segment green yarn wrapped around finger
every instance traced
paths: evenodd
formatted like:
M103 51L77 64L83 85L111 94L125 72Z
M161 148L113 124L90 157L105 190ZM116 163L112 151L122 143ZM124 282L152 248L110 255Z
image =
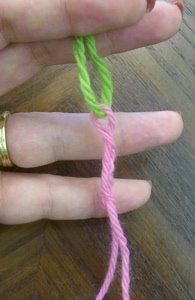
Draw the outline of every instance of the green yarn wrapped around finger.
M80 85L85 101L89 109L97 118L101 118L105 117L105 113L100 106L101 102L102 103L110 107L112 106L113 91L113 87L111 75L106 64L105 60L100 57L97 50L95 39L93 36L85 36L83 37L76 37L74 43L73 47L73 51L78 67L79 71L79 75ZM98 72L100 80L101 86L101 92L100 99L98 100L95 93L92 88L89 74L87 68L86 49L88 53L91 60L95 66Z

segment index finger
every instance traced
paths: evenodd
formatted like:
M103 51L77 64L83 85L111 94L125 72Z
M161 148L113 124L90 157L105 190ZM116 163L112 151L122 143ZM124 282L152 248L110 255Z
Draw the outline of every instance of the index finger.
M135 23L140 20L147 10L147 2L150 8L152 3L155 3L155 0L109 0L105 1L99 0L46 0L34 0L30 1L26 0L5 0L0 0L0 49L4 48L10 42L26 42L43 40L58 39L73 35L80 35L93 34L118 28L127 26Z

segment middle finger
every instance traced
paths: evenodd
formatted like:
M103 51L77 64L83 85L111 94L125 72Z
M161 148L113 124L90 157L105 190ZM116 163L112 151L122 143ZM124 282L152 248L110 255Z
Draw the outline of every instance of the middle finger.
M8 148L11 159L17 166L24 167L35 167L61 160L100 159L103 148L103 142L90 120L88 114L64 113L51 113L33 112L31 113L19 113L13 114L8 118L6 126ZM117 122L115 133L115 137L118 155L123 155L143 151L149 148L160 146L172 142L178 138L182 131L183 125L181 117L179 113L168 111L160 112L136 113L115 113Z

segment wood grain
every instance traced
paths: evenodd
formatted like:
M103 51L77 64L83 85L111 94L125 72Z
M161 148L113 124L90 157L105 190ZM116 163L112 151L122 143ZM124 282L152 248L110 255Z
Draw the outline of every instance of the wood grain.
M195 274L194 269L195 261L194 248L195 244L194 231L195 226L194 212L194 157L195 143L194 139L195 125L195 73L195 5L194 0L188 0L183 25L179 33L168 42L123 54L111 56L108 60L114 79L115 88L114 109L118 111L150 111L171 109L181 112L185 123L185 130L179 141L173 145L139 154L118 158L116 176L123 178L145 178L153 180L153 193L149 203L137 211L121 216L121 220L131 246L133 266L132 299L139 300L182 300L195 299ZM31 224L16 226L0 226L0 300L44 299L51 300L66 299L93 299L104 277L107 268L110 237L107 221L103 219L72 222L58 222L42 221ZM0 110L8 109L13 112L28 111L60 111L73 112L86 111L77 81L77 71L75 66L56 66L47 68L29 81L1 98ZM72 162L60 162L40 168L28 169L29 172L46 172L68 176L79 176L86 177L100 175L100 161ZM118 266L117 275L109 294L106 299L120 299L120 266ZM22 173L23 169L15 168L14 170Z

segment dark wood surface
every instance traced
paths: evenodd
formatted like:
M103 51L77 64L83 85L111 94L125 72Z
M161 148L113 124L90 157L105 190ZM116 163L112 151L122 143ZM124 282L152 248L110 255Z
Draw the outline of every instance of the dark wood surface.
M108 60L114 79L115 86L114 109L118 111L151 111L168 109L182 112L185 125L184 133L178 142L172 145L139 154L118 158L116 176L123 178L146 178L153 180L153 189L151 200L143 208L120 217L132 250L133 273L132 299L139 300L180 300L195 299L195 278L194 231L195 225L194 212L194 157L195 143L194 139L195 127L195 33L194 0L189 0L186 4L184 23L180 32L168 42L124 54L111 56ZM93 299L104 277L108 262L110 238L108 225L105 219L72 222L51 222L46 220L27 225L13 226L0 225L0 300L29 299L37 300L42 299L82 299L86 300ZM73 112L86 111L77 81L77 71L75 66L57 66L46 69L29 81L1 98L0 110L8 109L13 112L26 111L60 111ZM28 172L48 172L61 175L86 177L100 175L100 161L70 162L60 162L47 166L30 170ZM120 294L119 266L116 278L106 299L121 299ZM19 173L23 170L15 168Z

